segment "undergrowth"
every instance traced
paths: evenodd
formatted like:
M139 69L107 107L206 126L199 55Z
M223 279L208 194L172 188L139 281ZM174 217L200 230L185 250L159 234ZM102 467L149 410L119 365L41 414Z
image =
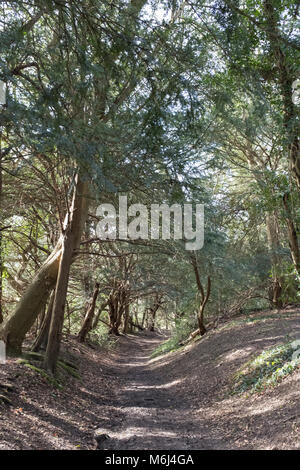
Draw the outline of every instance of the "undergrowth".
M175 336L170 338L169 339L161 344L152 352L151 357L154 358L159 356L176 350L179 349L180 346L178 341Z
M297 355L296 351L300 346L298 341L294 341L293 343L287 342L266 350L256 357L247 362L235 375L231 393L234 394L241 394L245 393L252 394L257 392L261 392L270 387L276 386L282 379L293 372L297 368L300 366L300 354Z
M190 324L187 319L187 321L182 321L170 338L161 344L155 349L151 355L152 358L171 352L177 350L181 347L181 342L185 340L195 328L195 326Z
M108 335L107 332L101 332L94 332L89 334L89 343L93 345L99 346L102 348L108 350L106 351L111 351L115 349L117 343L117 339L118 338L113 335Z
M81 377L77 369L76 365L65 359L60 358L57 362L57 368L56 372L55 377L47 373L47 372L43 367L43 363L44 355L40 353L28 351L23 353L23 357L18 359L17 362L30 369L34 372L42 376L51 385L57 388L62 389L67 375L69 375L81 381Z

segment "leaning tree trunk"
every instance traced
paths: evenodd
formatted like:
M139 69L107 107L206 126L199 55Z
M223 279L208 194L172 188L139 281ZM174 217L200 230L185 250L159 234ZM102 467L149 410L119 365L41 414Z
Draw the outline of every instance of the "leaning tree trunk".
M0 226L0 325L3 321L3 312L2 301L3 281L3 262L2 241L2 231ZM0 214L1 216L2 204L2 144L1 139L2 141L1 128L0 130Z
M60 241L57 246L38 272L20 300L13 315L6 321L0 331L0 337L5 341L8 354L21 354L22 344L26 334L30 329L39 313L46 303L50 292L55 285L61 254Z
M266 219L267 234L272 270L272 280L273 278L271 293L270 298L271 304L277 308L282 308L282 301L281 297L282 287L282 280L280 276L280 258L278 254L278 250L280 249L279 233L279 229L277 217L275 213L271 214L267 214Z
M31 350L35 352L37 352L41 349L46 349L47 345L48 338L53 308L54 302L55 292L53 291L52 295L51 295L46 315L45 315L41 328L37 337L32 346Z
M283 203L286 213L285 212L287 222L288 230L288 236L289 244L291 255L296 272L300 275L300 253L298 239L297 231L294 222L290 205L290 197L287 192L283 197Z
M96 303L99 292L99 287L100 287L99 283L95 283L95 288L93 294L92 300L87 310L82 326L78 335L78 341L82 344L85 340L87 335L91 329L92 327L92 323L94 315Z
M69 220L64 230L62 245L62 251L56 285L54 302L52 315L47 346L44 362L44 366L46 370L54 374L59 353L63 324L66 299L69 279L69 275L73 256L80 243L80 238L78 234L83 232L83 225L82 215L80 211L82 204L83 195L82 190L85 187L79 175L77 175L75 188Z
M129 305L128 300L125 305L124 316L124 320L123 333L126 334L128 333L129 329L129 322L130 316Z
M46 352L44 362L44 368L49 372L53 374L55 371L57 361L59 353L64 316L64 312L71 264L73 251L74 251L74 243L71 229L68 229L64 238L62 255L58 274L52 315L51 320Z
M277 8L277 3L273 0L264 0L263 4L266 20L266 27L265 29L269 44L270 50L274 57L274 68L278 73L278 81L283 102L283 113L284 123L288 145L290 170L295 179L300 190L300 153L299 130L298 111L293 100L293 81L299 78L296 71L297 69L287 56L285 44L282 43L280 28L280 9Z
M103 302L99 308L98 312L94 319L91 329L92 330L96 329L98 325L102 311L106 308L108 304L108 300L107 300ZM107 325L109 326L108 323Z
M38 315L45 305L51 291L55 286L58 274L62 253L62 246L63 238L62 236L51 254L39 270L26 290L18 304L14 313L2 326L0 330L0 338L6 342L6 349L9 354L20 354L25 335L29 331ZM76 211L78 222L76 229L74 245L79 246L81 236L88 213L89 198L87 197L88 193L88 183L78 180L76 187L76 193L78 194ZM66 227L69 222L69 218L67 215L65 225Z

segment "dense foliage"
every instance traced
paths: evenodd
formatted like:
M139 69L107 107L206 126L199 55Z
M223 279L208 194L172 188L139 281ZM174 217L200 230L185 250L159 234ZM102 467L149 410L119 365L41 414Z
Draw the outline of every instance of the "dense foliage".
M0 317L3 338L16 350L28 339L35 350L48 347L46 367L53 370L49 357L62 332L104 342L109 334L158 328L171 329L174 334L170 348L183 342L194 332L202 334L219 319L265 307L278 308L299 301L299 198L300 176L299 109L295 82L299 77L298 3L294 1L184 0L119 0L115 2L91 0L48 0L44 2L16 0L0 4L0 79L7 85L6 104L1 110L0 194L1 278ZM187 251L182 240L98 240L96 232L99 203L118 204L119 195L127 195L129 204L143 204L150 210L150 204L205 204L205 238L203 248L195 252ZM87 199L85 213L77 201Z

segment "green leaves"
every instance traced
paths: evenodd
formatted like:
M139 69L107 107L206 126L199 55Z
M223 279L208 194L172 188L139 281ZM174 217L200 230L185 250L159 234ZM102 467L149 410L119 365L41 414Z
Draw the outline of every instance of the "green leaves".
M261 392L268 388L268 387L275 386L283 379L294 371L300 365L300 359L296 360L292 360L292 356L294 351L290 343L283 344L264 351L258 356L246 364L241 371L236 374L233 386L232 393L252 393Z

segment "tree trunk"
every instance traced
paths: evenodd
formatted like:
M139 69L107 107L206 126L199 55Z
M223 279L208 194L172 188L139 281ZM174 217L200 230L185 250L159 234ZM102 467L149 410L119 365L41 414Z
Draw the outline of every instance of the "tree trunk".
M144 328L146 317L147 309L146 305L143 312L142 322L141 323L141 327Z
M2 235L1 226L0 228L0 325L3 321L3 316L2 299L3 279L3 262L2 241ZM1 214L2 208L2 132L0 128L0 217L1 215L0 221L2 218Z
M286 213L286 217L288 229L288 237L292 260L297 273L300 274L300 252L299 248L297 232L294 223L293 218L290 207L289 200L289 195L286 193L283 198L283 202Z
M46 350L49 332L54 302L55 292L53 291L52 295L51 295L46 315L45 315L41 328L37 337L31 349L32 351L37 352L41 349L42 349Z
M117 318L114 326L115 328L116 333L115 334L119 335L119 329L121 325L124 312L125 312L125 304L123 303L122 302L120 306L119 304L119 308L117 314Z
M6 347L8 354L20 354L23 342L26 334L30 329L39 313L45 305L51 291L55 286L58 274L62 253L63 236L62 235L54 250L39 270L31 283L26 290L18 304L14 313L3 325L0 331L0 338L6 342ZM76 212L76 218L78 221L74 235L74 246L79 246L81 236L88 213L88 207L89 201L87 196L88 190L88 183L79 181L76 186L76 191L78 194ZM65 226L69 224L69 217L67 214Z
M210 276L208 276L207 280L207 284L206 295L202 299L200 307L198 313L198 324L200 335L203 336L206 332L207 331L204 324L204 310L207 302L210 296L211 288L211 283Z
M23 341L27 332L28 332L34 323L35 319L46 303L50 292L54 288L60 261L61 254L61 250L58 245L56 248L38 272L20 300L13 315L5 322L0 332L0 337L5 341L8 354L20 354Z
M63 234L62 251L56 285L54 302L52 315L47 346L44 362L45 369L54 375L59 352L63 325L66 299L69 279L69 275L74 252L78 248L85 221L82 220L81 210L83 198L83 190L85 186L79 175L77 175L75 188L69 220L64 229L65 233Z
M113 325L114 326L111 326L109 333L110 334L114 334L116 336L120 336L119 330L117 326Z
M53 308L46 352L44 362L44 368L52 374L54 374L59 353L64 316L64 312L66 300L69 277L73 251L74 251L74 244L71 230L69 227L64 238L62 255L58 274Z
M129 306L128 301L125 306L124 315L124 320L123 333L126 334L128 333L129 329L129 316L130 318Z
M95 286L93 294L92 300L85 316L84 322L78 335L78 342L83 343L86 339L87 334L88 334L92 327L92 323L94 315L96 303L99 292L99 283L96 283Z
M266 222L268 243L270 252L270 256L272 268L272 279L273 279L270 298L272 306L274 306L277 308L282 308L282 301L280 297L282 290L282 280L280 276L280 259L278 253L279 248L280 250L279 231L278 221L275 213L271 214L266 214Z
M118 336L120 327L127 302L125 289L117 281L114 288L111 294L108 304L109 305L109 309L110 327L109 334L114 334Z
M151 309L150 311L151 317L150 322L149 331L154 332L155 330L155 319L157 310L155 310Z
M151 314L150 321L149 331L154 332L155 330L155 325L156 315L158 310L162 304L162 295L160 294L156 294L154 302L154 304L149 308L150 316Z
M190 337L191 338L199 334L203 336L207 331L204 324L204 311L206 304L209 299L211 291L211 280L209 275L207 278L207 284L206 295L201 281L200 276L199 270L197 262L196 256L193 252L191 255L191 260L193 268L195 275L197 286L201 297L201 301L199 309L197 314L198 328Z
M200 336L203 336L207 331L204 324L204 308L201 304L198 315L198 324Z
M131 328L131 332L132 332L132 328L136 328L137 330L144 331L144 328L139 325L137 321L135 324L130 316L129 318L129 324Z
M115 294L113 292L110 294L109 303L108 301L109 313L110 327L109 334L114 334L119 335L117 327L116 329L116 324L118 308L118 301Z
M295 73L295 69L294 64L290 62L285 53L285 45L282 44L279 27L280 17L280 12L276 2L273 0L264 0L263 5L266 18L267 27L266 31L271 51L274 55L275 63L278 73L280 89L283 100L284 123L288 145L290 170L296 181L299 189L300 187L300 154L299 131L299 123L297 119L298 113L292 99L293 92L292 88L293 80L299 78Z
M93 322L91 330L92 329L96 329L98 325L99 319L100 321L100 316L102 312L106 307L108 304L108 300L106 300L106 301L102 303L95 318Z

